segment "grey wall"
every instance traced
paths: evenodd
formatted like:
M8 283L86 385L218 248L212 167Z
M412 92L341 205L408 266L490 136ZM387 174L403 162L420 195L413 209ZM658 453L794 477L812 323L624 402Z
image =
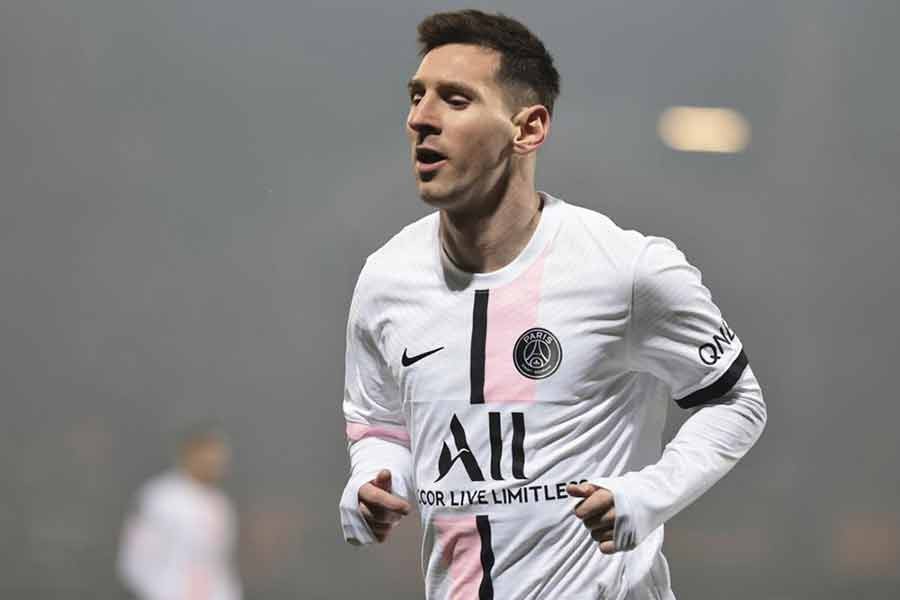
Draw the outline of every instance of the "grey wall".
M406 111L405 82L416 66L414 28L421 17L457 3L192 0L5 0L0 6L0 398L0 548L3 598L120 598L112 566L121 517L137 484L167 464L175 431L195 419L218 419L233 435L236 464L227 486L241 509L241 569L251 599L326 598L422 598L416 523L402 526L395 541L372 553L341 543L335 504L346 474L341 398L344 322L352 286L365 255L425 210L415 196L402 127ZM624 226L673 238L700 269L731 324L744 341L769 403L769 427L759 445L728 478L670 524L667 545L676 590L682 598L782 599L888 598L900 593L900 490L896 384L900 203L900 35L900 5L895 0L755 2L692 0L681 2L496 2L486 6L521 18L546 40L563 74L563 92L538 176L539 188L606 213ZM661 109L674 104L733 106L746 115L754 131L748 151L734 156L677 153L660 144L654 128Z

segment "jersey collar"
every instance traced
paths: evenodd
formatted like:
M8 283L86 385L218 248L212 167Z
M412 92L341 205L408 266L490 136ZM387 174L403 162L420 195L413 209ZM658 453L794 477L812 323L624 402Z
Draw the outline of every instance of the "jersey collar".
M561 208L564 202L542 191L538 191L543 200L543 206L541 218L529 242L514 260L502 268L495 271L483 273L472 273L464 271L455 265L446 254L440 241L439 228L440 218L434 219L432 246L435 250L435 263L439 274L451 289L458 291L473 289L488 289L501 286L514 280L533 264L543 253L559 228Z

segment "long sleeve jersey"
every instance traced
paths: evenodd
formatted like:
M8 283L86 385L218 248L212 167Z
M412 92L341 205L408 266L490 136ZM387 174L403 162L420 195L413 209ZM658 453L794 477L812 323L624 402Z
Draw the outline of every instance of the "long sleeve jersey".
M436 212L406 227L367 260L355 288L348 321L344 410L352 471L340 503L343 533L350 543L367 544L375 539L358 510L358 489L384 467L392 471L393 491L418 506L424 531L422 563L428 600L674 598L662 547L663 524L725 475L758 439L766 421L765 404L741 342L714 303L697 270L669 240L621 229L605 216L542 193L542 216L532 239L512 263L493 273L466 273L455 267L442 250ZM614 537L619 553L604 556L572 510L579 500L565 494L567 483L591 482L613 492L616 513ZM661 443L667 409L671 403L694 412L664 450Z

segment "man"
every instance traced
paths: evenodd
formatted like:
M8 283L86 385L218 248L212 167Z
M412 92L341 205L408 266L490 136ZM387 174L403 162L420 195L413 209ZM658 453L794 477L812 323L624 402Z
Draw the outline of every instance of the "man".
M419 196L438 211L408 226L366 261L355 290L348 321L344 404L352 472L340 504L344 538L356 545L385 540L394 524L416 504L424 525L423 561L428 599L674 599L662 547L664 523L698 497L735 465L761 434L766 416L761 392L739 340L713 303L697 272L670 241L620 229L607 218L534 189L536 154L547 138L560 78L544 45L520 23L500 15L463 11L432 15L418 26L422 60L409 84L410 102L407 127ZM697 409L662 452L661 441L667 405L673 398L681 408Z
M234 511L227 497L218 487L227 470L229 455L227 443L221 434L212 429L198 428L185 436L180 448L177 467L150 480L140 490L134 512L127 520L119 557L119 572L123 582L140 600L239 600L241 595L240 585L232 564L236 532Z

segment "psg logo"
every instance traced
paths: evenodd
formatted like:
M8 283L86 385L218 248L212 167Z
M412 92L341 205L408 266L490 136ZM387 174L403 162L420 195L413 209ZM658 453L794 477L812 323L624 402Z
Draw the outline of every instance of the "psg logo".
M555 373L561 363L562 355L561 345L555 335L543 328L531 328L522 334L518 339L514 347L513 358L514 363L520 374L531 379L544 379Z

